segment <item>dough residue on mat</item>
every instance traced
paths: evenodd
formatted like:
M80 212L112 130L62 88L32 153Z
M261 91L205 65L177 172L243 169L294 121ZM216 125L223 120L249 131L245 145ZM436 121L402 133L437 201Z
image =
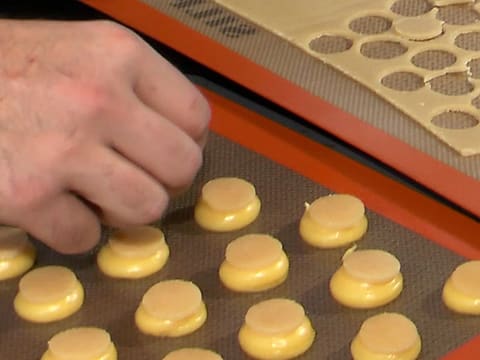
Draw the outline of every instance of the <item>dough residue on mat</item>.
M417 5L420 10L413 14L401 11L405 1L397 0L345 0L341 1L315 0L214 0L219 4L290 42L366 86L401 110L462 155L466 156L480 153L480 117L477 112L480 101L480 78L477 73L477 60L480 47L480 22L460 23L454 19L446 19L444 14L463 6L465 10L480 16L478 7L472 1L460 0L419 0ZM454 61L445 61L453 57Z

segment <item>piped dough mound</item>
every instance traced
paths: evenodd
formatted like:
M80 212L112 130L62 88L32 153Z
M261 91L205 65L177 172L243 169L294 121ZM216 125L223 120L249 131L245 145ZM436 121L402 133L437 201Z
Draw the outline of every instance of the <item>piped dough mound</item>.
M447 280L443 288L442 297L444 304L453 311L458 313L474 315L480 315L480 260L474 260L463 263L456 268Z
M207 317L206 307L203 301L200 289L192 282L181 280L166 280L158 283L149 288L143 297L140 305L135 314L136 325L143 333L155 336L177 337L192 333L203 325Z
M24 231L18 228L5 226L0 226L0 280L5 280L17 277L23 274L31 268L35 262L36 252L34 247L28 238L28 234Z
M372 308L384 305L392 301L399 296L403 288L403 277L400 271L401 265L397 258L386 251L374 249L347 251L344 257L342 266L335 272L330 281L330 290L333 297L341 304L353 308Z
M264 234L249 234L240 237L230 242L226 249L224 261L220 267L219 274L222 283L228 288L235 291L248 292L262 291L273 288L284 282L288 275L289 263L281 242L272 236Z
M368 225L363 202L354 196L347 194L334 194L317 198L312 204L307 204L306 209L300 221L300 234L304 241L314 246L321 248L335 248L347 245L361 238L366 232Z
M185 348L177 350L171 352L164 357L163 360L223 360L223 358L218 354L212 351L200 348Z
M195 206L194 217L197 223L204 229L217 232L225 232L237 230L247 226L251 223L258 217L261 207L261 203L256 193L254 185L243 179L232 177L221 177L208 181L202 188L200 198Z
M51 338L48 344L48 351L42 356L41 360L117 360L117 352L108 332L102 329L91 327L80 327L66 330L57 334Z
M315 337L315 333L308 318L305 314L303 307L295 301L288 299L279 298L263 301L253 306L247 311L244 324L240 330L239 335L239 342L242 349L250 356L257 359L273 360L290 359L294 358L306 352L311 346Z
M14 301L14 308L18 315L24 319L29 321L42 323L55 321L63 319L78 311L82 306L84 298L84 291L82 286L73 272L66 267L56 266L45 266L33 270L24 275L19 282L19 291Z
M364 321L359 330L351 345L351 352L354 360L387 360L391 359L406 360L415 360L418 356L421 350L421 339L415 324L409 319L402 314L394 313L383 313L371 317Z
M138 226L115 231L111 235L106 245L104 245L97 255L97 263L101 271L105 274L114 278L136 279L149 276L161 270L166 263L169 257L169 248L165 240L164 233L158 228L151 226Z

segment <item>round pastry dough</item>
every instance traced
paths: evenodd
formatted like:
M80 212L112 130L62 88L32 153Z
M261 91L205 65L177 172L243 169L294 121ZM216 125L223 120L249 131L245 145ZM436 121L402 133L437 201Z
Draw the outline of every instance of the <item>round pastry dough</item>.
M18 228L5 226L0 226L0 281L17 277L23 274L31 268L35 261L36 252L34 247L29 240L26 232Z
M400 263L396 257L389 253L382 250L371 249L369 250L348 251L344 257L342 266L335 272L330 281L330 290L332 295L339 303L352 308L372 308L384 305L392 301L399 296L403 288L403 277L400 271Z
M24 319L32 322L45 323L60 320L70 316L79 310L83 304L84 296L84 290L81 284L72 271L67 268L59 266L45 266L33 270L24 275L19 282L19 291L14 300L14 308L18 315Z
M117 360L117 352L108 332L102 329L91 327L80 327L70 329L59 333L52 337L48 344L48 349L41 358L41 360Z
M346 194L336 194L318 198L311 204L306 206L306 209L300 221L300 234L304 241L314 246L322 248L334 248L343 246L351 243L361 238L366 232L368 225L363 202L354 196Z
M205 322L207 317L206 307L203 301L200 289L192 282L181 280L166 280L158 283L154 285L145 293L139 306L135 314L136 325L143 333L155 336L176 337L182 336L193 332L200 328Z
M139 226L120 230L113 232L109 239L107 244L102 247L97 256L97 263L101 271L107 275L114 278L135 279L146 277L155 273L161 270L167 262L169 255L169 248L165 240L165 236L161 230L152 226Z
M195 207L194 216L197 223L205 229L218 232L226 232L240 229L250 224L258 217L261 207L261 203L256 193L255 187L249 182L243 179L232 177L222 177L211 180L204 185L202 189L200 199Z
M463 263L456 268L447 280L443 288L442 297L446 306L453 311L458 313L474 315L480 315L480 260L474 260Z
M288 275L289 263L287 256L283 250L281 242L270 235L262 234L249 234L240 237L231 242L226 248L225 259L219 270L219 275L222 282L226 287L232 290L242 292L251 292L262 291L273 288L284 282Z
M250 356L257 359L272 360L291 359L304 353L312 346L315 336L315 332L301 305L292 300L279 298L264 301L252 306L248 311L245 317L245 321L239 332L239 342L242 349Z
M415 324L409 319L402 314L394 313L383 313L371 317L365 320L356 336L353 340L351 346L351 352L354 360L386 360L390 359L415 360L419 356L421 349L421 339Z
M163 360L223 360L223 358L218 354L212 351L204 349L198 348L185 348L177 350L171 352L164 357Z
M424 41L431 40L443 34L443 21L438 20L436 16L438 11L437 9L433 9L432 12L425 15L413 17L403 17L392 23L396 33L408 40L417 41Z

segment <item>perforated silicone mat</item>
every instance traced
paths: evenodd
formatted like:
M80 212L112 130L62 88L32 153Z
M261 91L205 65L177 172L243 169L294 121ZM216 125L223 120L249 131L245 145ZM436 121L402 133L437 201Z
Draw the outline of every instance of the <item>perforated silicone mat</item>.
M478 180L480 176L480 155L465 157L460 155L399 110L363 86L284 40L224 9L210 0L140 0L159 11L171 16L199 32L209 37L306 90L350 113L372 126L378 128L459 171ZM472 4L464 6L450 6L443 9L438 15L447 22L459 24L478 21L478 16L471 8ZM432 86L442 92L457 93L469 91L470 87L460 75L441 77L434 81ZM409 16L421 14L431 8L427 0L399 0L393 2L397 13ZM440 116L435 122L446 127L467 127L476 122L469 116L448 117ZM415 86L415 78L402 77L388 79L394 87ZM382 46L369 49L375 56L385 56L392 49ZM356 24L362 28L381 27L382 23L374 22L370 24ZM450 60L438 54L433 56L441 64ZM476 77L476 68L478 64L474 62L472 73ZM327 121L335 122L334 117Z
M479 154L480 126L476 115L478 102L478 47L477 43L480 27L476 22L480 15L474 5L454 6L435 6L419 1L410 7L412 11L407 13L396 0L351 0L340 2L301 0L294 2L287 0L214 0L219 4L254 22L302 49L310 55L330 65L363 84L403 111L443 141L463 155Z
M312 349L300 359L331 359L344 360L349 358L349 343L364 319L373 314L383 311L396 311L404 313L416 323L423 339L422 359L437 359L480 332L480 323L478 318L453 315L441 304L440 293L444 280L463 258L367 209L370 226L366 235L358 244L360 248L380 248L392 252L401 260L405 283L404 291L396 301L380 309L367 311L349 310L335 303L328 293L328 280L339 265L344 249L325 251L306 246L298 237L298 222L304 208L304 202L329 193L328 189L217 135L212 134L206 153L205 166L191 190L175 202L161 225L171 249L171 259L161 272L144 280L126 281L109 279L97 271L94 255L71 257L59 256L39 245L39 255L37 265L56 264L66 265L74 270L86 289L86 300L83 308L69 319L51 325L34 325L20 320L12 310L12 301L16 292L17 280L0 283L0 359L37 360L45 349L48 339L60 330L76 326L88 325L104 327L110 332L119 352L119 359L133 360L146 359L160 359L170 350L186 346L202 346L216 350L226 359L246 359L236 341L237 332L249 306L263 299L274 297L290 297L303 304L318 334ZM231 239L248 232L263 232L272 234L282 241L291 263L290 275L285 283L276 289L258 294L238 294L225 290L218 281L217 270L223 258L225 246ZM203 292L209 315L206 325L192 335L177 339L154 338L142 335L135 328L133 314L144 292L155 282L171 278L190 279L199 285ZM246 178L255 184L263 205L260 218L244 230L227 234L216 234L203 231L192 221L192 209L201 184L216 176L238 176Z

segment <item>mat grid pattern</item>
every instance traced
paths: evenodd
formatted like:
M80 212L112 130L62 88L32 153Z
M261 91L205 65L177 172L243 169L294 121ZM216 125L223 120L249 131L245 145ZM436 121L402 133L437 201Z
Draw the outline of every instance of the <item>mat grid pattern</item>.
M317 332L316 340L311 350L299 359L306 360L344 360L349 358L349 343L364 319L383 310L403 312L417 324L423 340L422 359L433 360L456 348L480 332L480 323L477 318L454 315L442 305L440 293L444 281L451 271L465 259L371 211L367 211L369 230L358 244L359 248L379 248L392 252L400 259L405 282L404 291L396 301L382 308L366 311L350 310L337 304L328 293L328 279L338 267L345 248L334 250L318 250L303 243L298 236L298 223L306 201L312 201L319 196L329 194L329 190L269 160L212 133L206 152L205 166L191 190L173 203L166 217L159 226L164 230L172 255L162 272L143 280L130 281L108 279L96 269L94 254L77 257L60 256L37 244L39 251L37 266L51 264L65 265L74 270L86 289L86 300L82 309L70 318L54 324L44 325L29 324L19 319L12 310L12 302L16 292L18 279L0 283L0 308L2 320L0 324L0 359L29 360L38 359L45 349L48 339L58 331L76 326L98 326L109 330L123 360L161 359L168 351L185 346L202 346L216 350L227 360L246 359L238 345L236 337L248 307L261 300L273 297L290 297L303 304ZM174 278L191 279L202 289L208 310L208 321L197 333L178 339L166 339L143 336L136 330L133 319L134 312L144 292L152 285L161 280ZM219 282L217 272L227 244L236 237L251 232L269 233L281 240L290 259L291 269L287 281L276 289L258 294L239 294L228 291ZM192 211L201 185L208 180L219 176L237 176L245 178L255 184L263 205L260 217L246 229L232 233L220 234L203 231L192 221Z
M480 179L480 155L465 157L459 155L414 121L363 86L276 36L242 19L220 7L210 0L142 0L143 2L183 23L220 43L226 47L244 56L315 95L353 115L372 126L400 139L411 146L445 164L475 179ZM428 0L398 0L393 8L399 13L411 16L421 14L429 8ZM460 22L459 18L473 20L467 11L447 10L441 12L443 18L453 22ZM446 123L444 118L442 124Z

